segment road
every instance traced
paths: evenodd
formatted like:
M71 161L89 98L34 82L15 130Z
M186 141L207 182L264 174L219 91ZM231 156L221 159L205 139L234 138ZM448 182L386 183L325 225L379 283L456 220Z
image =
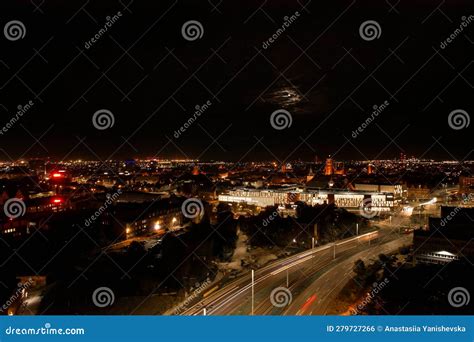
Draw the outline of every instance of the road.
M353 258L360 253L370 251L370 255L377 255L389 248L397 248L410 239L407 235L401 235L391 232L388 228L383 230L369 233L306 251L274 262L262 268L255 271L254 292L254 305L253 314L258 315L272 314L271 315L291 314L298 311L297 307L302 298L307 299L305 290L321 285L313 285L318 279L331 269L339 269L339 265L346 267L351 264ZM221 289L211 294L185 311L182 315L228 315L232 314L241 315L247 315L252 314L252 297L251 274L238 278ZM294 305L279 307L272 305L270 299L270 294L276 287L289 287ZM326 290L334 285L337 280L343 279L344 273L334 275L333 283L329 282L323 286ZM387 248L386 244L394 241L394 245Z
M356 260L360 259L364 260L377 259L379 254L387 254L396 250L403 245L411 244L412 240L412 233L397 239L374 247L363 252L357 253L346 259L331 267L319 277L286 307L283 313L285 315L326 315L334 302L335 298L354 274L352 270Z

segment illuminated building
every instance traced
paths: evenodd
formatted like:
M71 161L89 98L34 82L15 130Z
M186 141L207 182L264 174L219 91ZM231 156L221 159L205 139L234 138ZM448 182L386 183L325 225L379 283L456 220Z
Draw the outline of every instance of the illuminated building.
M429 230L415 230L413 239L415 253L414 258L416 262L440 264L444 264L464 258L470 259L474 258L474 253L473 228L472 217L474 217L474 208L450 207L441 207L441 218L430 217L429 222Z
M306 183L310 182L315 176L315 175L311 167L310 168L308 174L306 178Z
M339 175L345 175L344 163L342 162L338 162L337 161L336 166L334 170L334 174Z
M363 191L351 191L335 189L325 190L304 190L296 188L278 189L279 190L267 189L260 190L256 189L239 188L228 191L228 193L219 195L219 201L223 202L240 203L244 203L261 207L280 205L292 204L299 200L309 205L326 204L334 204L339 207L346 208L358 208L362 206L363 201L369 198L371 199L372 207L380 211L389 211L394 207L395 202L393 193L383 193Z
M372 164L368 164L367 169L367 174L369 175L373 174L373 166Z
M404 193L403 192L403 186L400 184L393 184L373 183L355 183L354 186L354 190L359 191L378 192L389 193L393 193L396 200L402 199Z
M161 233L181 227L183 220L181 206L166 199L154 202L134 203L118 203L110 209L110 213L106 212L101 216L103 224L109 224L114 225L117 231L125 227L126 238L129 238L133 236L144 235L151 233Z
M465 193L469 193L474 192L474 177L459 176L459 188L460 192Z
M333 173L333 160L331 158L327 158L326 161L324 174L327 175L332 175Z

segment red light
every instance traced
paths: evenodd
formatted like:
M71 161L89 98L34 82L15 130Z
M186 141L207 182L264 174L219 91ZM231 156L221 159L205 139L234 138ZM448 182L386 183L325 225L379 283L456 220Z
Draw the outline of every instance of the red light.
M59 173L53 173L53 178L58 178L63 177L63 174Z
M54 203L59 204L57 203L62 203L63 200L60 198L55 198L51 201Z

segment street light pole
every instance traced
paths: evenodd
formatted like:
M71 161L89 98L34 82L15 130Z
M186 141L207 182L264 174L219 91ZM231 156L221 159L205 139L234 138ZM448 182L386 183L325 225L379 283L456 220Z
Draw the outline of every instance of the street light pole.
M356 236L360 235L359 234L359 225L360 224L356 223Z
M251 275L251 279L252 279L251 283L252 293L252 315L254 315L254 271L252 268Z
M315 239L316 238L312 237L312 249L316 248L315 247Z

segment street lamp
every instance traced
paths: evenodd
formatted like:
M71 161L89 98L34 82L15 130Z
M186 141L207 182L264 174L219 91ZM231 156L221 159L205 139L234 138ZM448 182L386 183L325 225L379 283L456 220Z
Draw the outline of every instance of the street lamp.
M251 314L254 315L254 284L255 272L252 268L251 273L251 281L252 297L252 309Z

